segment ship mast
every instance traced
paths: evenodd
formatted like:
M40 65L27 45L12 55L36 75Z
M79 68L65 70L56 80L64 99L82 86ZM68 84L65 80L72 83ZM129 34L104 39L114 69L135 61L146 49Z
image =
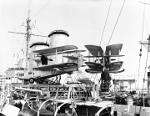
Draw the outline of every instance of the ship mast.
M30 18L30 0L29 1L29 5L28 16L26 22L27 23L26 30L26 69L28 69L28 62L29 48L29 43L31 35L31 31L30 22L31 21Z
M25 65L25 68L28 69L28 65L29 51L29 43L31 35L31 31L30 20L31 22L30 17L30 0L29 1L29 7L28 14L26 22L27 26L26 24L26 33L20 32L14 32L8 31L8 33L10 33L21 34L26 35L26 52L25 57L26 55L25 63L26 61ZM35 36L36 36L36 35L35 34ZM38 36L39 36L39 35L38 34Z
M29 43L31 36L31 35L41 37L46 37L47 39L47 36L40 35L36 34L32 34L31 32L31 28L30 23L31 22L30 17L30 5L31 1L29 0L29 2L28 15L26 21L26 32L25 33L21 32L15 32L7 31L10 33L21 34L26 35L26 43L25 41L26 45L25 48L26 46L25 50L26 48L25 59L25 68L28 69L29 67L28 68L29 62L28 64L29 54Z

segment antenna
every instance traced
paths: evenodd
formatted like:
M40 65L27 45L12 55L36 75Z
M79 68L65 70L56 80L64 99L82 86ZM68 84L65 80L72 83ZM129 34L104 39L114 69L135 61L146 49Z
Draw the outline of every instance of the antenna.
M139 43L143 45L148 51L149 53L150 51L150 34L147 40L149 41L140 41Z
M34 36L44 37L48 37L49 36L45 36L34 34L31 33L31 29L30 22L31 22L30 17L30 0L29 1L29 6L28 15L26 21L26 25L27 23L26 28L26 33L20 32L14 32L8 31L8 33L10 33L21 34L26 35L26 60L25 58L26 62L26 67L25 65L26 69L28 69L28 65L29 51L29 42L32 34Z
M147 5L150 5L150 3L139 1L139 3Z

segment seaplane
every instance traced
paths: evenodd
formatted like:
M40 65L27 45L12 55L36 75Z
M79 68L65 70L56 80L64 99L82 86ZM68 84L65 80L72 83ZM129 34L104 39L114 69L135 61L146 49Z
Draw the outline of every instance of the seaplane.
M37 82L41 84L44 83L48 83L46 84L52 83L50 84L57 82L59 83L61 78L61 75L64 74L69 74L69 75L73 73L73 72L79 70L77 69L83 66L83 55L79 53L82 52L86 51L84 50L78 50L78 47L73 45L66 45L57 47L42 49L33 51L32 60L32 65L34 61L35 64L36 62L36 66L31 68L33 69L32 70L27 72L27 74L23 75L25 76L18 79L29 81L30 84L32 84L35 82ZM51 80L48 79L53 77L57 77L51 81Z
M108 86L110 84L111 76L110 78L110 73L120 73L124 71L124 69L121 69L122 65L123 65L123 61L120 61L116 59L125 55L120 55L120 52L122 48L123 44L112 44L114 45L110 45L106 46L106 49L104 53L104 50L100 47L102 46L90 45L85 45L85 46L89 52L89 55L87 56L83 56L90 59L89 60L89 61L84 63L88 66L88 67L89 68L84 70L88 73L94 74L101 73L101 85Z
M89 58L89 62L85 62L85 64L90 68L85 70L87 71L85 72L92 73L101 73L105 70L108 70L109 73L119 73L124 71L124 69L119 70L123 64L123 61L116 61L114 62L115 59L113 59L117 57L121 57L125 55L119 55L120 52L122 48L123 44L113 44L115 45L110 45L106 47L106 49L105 54L103 50L100 46L92 45L85 45L85 46L88 50L91 55L92 53L91 57L90 55L88 56L84 56L88 58ZM90 58L92 58L96 61L92 62L90 61ZM113 58L111 57L115 57Z

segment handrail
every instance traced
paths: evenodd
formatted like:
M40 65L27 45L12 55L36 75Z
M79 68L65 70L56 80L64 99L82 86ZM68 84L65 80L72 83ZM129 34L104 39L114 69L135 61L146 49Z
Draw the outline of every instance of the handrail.
M40 112L41 109L43 105L47 102L51 100L53 103L54 101L54 99L50 99L52 98L48 99L41 104L37 111L37 116L39 116Z
M66 102L65 102L59 106L57 108L54 114L54 116L57 116L57 114L60 108L64 105L68 103L71 103L73 101L68 101Z
M37 92L41 93L42 96L43 92L40 90L31 89L23 88L15 87L15 89L17 89L27 91L33 92Z

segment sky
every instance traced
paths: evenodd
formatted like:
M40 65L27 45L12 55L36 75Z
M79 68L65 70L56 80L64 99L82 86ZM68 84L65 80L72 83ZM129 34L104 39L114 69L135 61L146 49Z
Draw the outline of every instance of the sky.
M121 53L126 56L120 59L124 61L123 67L125 70L121 75L139 75L143 76L145 71L146 62L147 54L147 49L142 46L142 54L141 61L139 55L141 46L138 41L144 40L145 42L150 34L150 14L149 16L150 8L150 0L141 1L137 0L126 0L120 16L119 16L124 0L113 0L110 8L109 15L107 15L109 7L111 0L29 0L11 0L1 0L0 3L1 4L0 9L0 44L0 69L2 73L8 68L14 66L14 61L19 56L13 55L17 53L21 53L21 50L24 46L25 37L23 35L8 33L8 31L17 32L25 32L26 21L28 12L28 9L30 9L30 17L31 21L32 33L43 35L47 36L51 31L58 29L63 29L69 33L68 44L72 44L77 46L81 49L86 49L83 45L91 44L96 45L100 45L100 41L102 37L101 46L104 50L108 44L109 38L110 40L109 44L123 43L123 47ZM31 41L40 41L38 40L46 41L48 38L31 37ZM103 31L106 20L106 17L108 17L104 32ZM145 13L144 10L144 6L141 2L147 3L145 6ZM144 17L144 24L143 21L143 15Z

